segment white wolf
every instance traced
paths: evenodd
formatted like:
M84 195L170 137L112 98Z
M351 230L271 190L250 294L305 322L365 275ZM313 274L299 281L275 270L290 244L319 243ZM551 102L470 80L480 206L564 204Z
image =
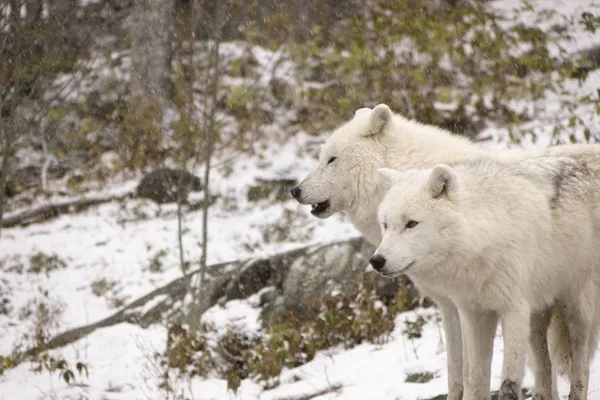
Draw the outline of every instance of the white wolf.
M377 178L376 169L385 167L400 170L432 167L440 162L450 163L459 162L470 158L493 157L517 161L542 154L568 154L588 161L590 165L600 168L600 145L580 145L558 146L536 153L511 151L494 154L486 151L468 140L432 126L424 125L393 114L387 105L381 104L372 109L365 108L357 110L353 119L335 130L322 147L317 168L290 192L301 204L312 204L311 213L320 218L326 218L340 211L346 212L354 225L373 245L380 245L381 233L377 218L377 210L387 189ZM432 295L442 314L448 354L448 400L461 400L463 391L463 363L461 331L458 312L454 304L447 298ZM556 308L557 317L553 319L548 337L554 363L565 372L569 370L570 346L567 335L562 335L565 330L564 319ZM495 331L498 317L491 313L481 318L481 326ZM554 374L552 374L552 384L547 383L537 367L536 372L536 387L554 386ZM599 320L594 329L595 333L600 328ZM596 345L590 346L590 358Z
M536 331L533 323L530 336L530 318L547 318L549 308L557 303L563 309L572 346L571 385L569 400L586 399L589 375L588 348L594 317L589 302L597 297L600 281L600 179L585 163L566 158L541 157L509 165L487 159L450 167L441 163L430 170L395 171L387 168L378 171L393 184L378 209L383 238L370 261L374 269L383 275L391 277L407 274L418 287L451 299L458 306L467 359L464 398L471 400L489 399L489 383L484 372L490 369L494 332L480 328L480 315L491 310L499 315L503 329L505 348L499 399L517 399L525 366L525 355L529 338L538 359L542 359L547 377L552 374L548 350L539 344L546 336ZM535 397L553 394L536 392Z

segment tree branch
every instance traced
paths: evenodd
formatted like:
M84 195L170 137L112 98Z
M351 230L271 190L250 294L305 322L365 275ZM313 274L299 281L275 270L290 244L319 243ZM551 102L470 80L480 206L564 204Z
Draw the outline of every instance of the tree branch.
M0 227L9 228L21 225L25 225L42 222L63 214L82 211L90 207L108 202L120 200L129 196L129 193L124 195L103 197L87 198L79 199L52 204L46 204L36 208L20 212L14 213L1 220Z

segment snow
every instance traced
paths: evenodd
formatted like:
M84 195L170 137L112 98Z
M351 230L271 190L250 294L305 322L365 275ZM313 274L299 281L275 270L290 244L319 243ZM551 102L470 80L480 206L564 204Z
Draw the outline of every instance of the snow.
M156 325L146 329L128 324L120 324L107 329L98 330L74 345L62 349L61 353L67 359L83 359L87 362L90 378L88 383L84 377L85 386L69 386L56 374L52 375L31 373L27 364L20 365L3 379L0 385L0 399L41 399L48 398L67 399L76 398L101 399L148 399L154 397L146 395L155 391L154 382L149 381L152 372L157 372L158 366L153 363L153 354L162 349L167 330Z
M22 312L41 302L59 305L58 327L52 327L53 334L103 319L117 311L115 304L126 304L181 276L177 251L176 211L173 205L160 206L141 200L129 200L125 203L113 201L76 214L64 215L44 223L2 230L0 244L0 293L10 297L10 315L0 314L0 354L8 354L32 328L31 322L20 319ZM282 373L279 386L268 390L250 379L244 380L237 394L228 391L224 379L195 379L179 388L194 399L238 399L283 400L318 394L314 400L338 399L407 400L429 398L446 392L446 354L440 322L433 309L418 309L397 316L394 330L385 344L363 344L346 351L336 348L321 352L309 363ZM263 257L309 244L337 241L358 236L345 216L337 215L324 221L311 217L306 208L291 200L276 205L268 201L250 202L246 197L247 190L260 178L301 178L313 168L318 145L327 135L312 136L304 132L298 132L257 149L254 155L242 154L226 162L232 155L222 155L211 179L211 191L218 199L209 216L210 237L208 263L212 264L255 256ZM88 366L89 377L76 375L76 385L67 385L57 374L33 373L31 363L23 363L0 378L0 399L149 399L165 398L158 384L161 371L154 354L165 350L166 328L156 325L143 329L137 325L122 323L98 330L71 345L49 352L66 358L71 365L80 360ZM214 306L206 312L205 319L221 333L231 329L246 332L260 331L258 301L260 294ZM562 110L557 95L549 96L538 105L516 104L536 110L535 120L522 127L536 132L536 140L525 139L521 146L529 149L544 148L551 144L551 126L557 121L568 121L569 114ZM129 57L125 54L112 54L108 60L97 54L87 67L96 66L95 73L104 80L127 81ZM192 211L183 216L185 259L192 262L199 259L202 233L200 211ZM29 257L36 252L59 256L69 267L39 274L27 273ZM120 196L134 189L137 179L119 179L88 193L87 196ZM266 86L273 65L283 55L253 46L252 53L264 72L257 82ZM582 87L571 81L564 99L588 95L597 100L596 88L600 87L600 72L593 72ZM503 346L500 328L495 339L491 389L499 388ZM595 1L560 0L552 4L559 15L574 15ZM572 52L600 42L600 32L592 34L578 30L575 41L564 45ZM410 340L402 333L406 319L414 320L419 315L427 320L421 338ZM591 368L589 400L600 400L600 355L596 355ZM506 148L507 129L492 127L481 133L481 137L491 136L493 140L483 145L490 148ZM593 104L582 104L574 111L593 126L600 126ZM289 229L289 236L280 241L266 239L265 230L278 224ZM425 384L404 382L408 374L431 372L434 378ZM226 57L239 57L244 51L240 43L227 43L221 48ZM286 81L295 67L285 62L277 70L277 77ZM518 0L503 0L490 3L503 10L521 5ZM106 294L93 295L92 284L105 280L107 284ZM97 88L84 86L70 93L73 101ZM558 390L563 398L568 394L568 384L561 379ZM63 202L71 199L58 195L43 202ZM107 62L121 59L119 68L108 69ZM523 385L530 388L534 381L528 371ZM64 75L55 82L58 88L70 80ZM536 9L546 4L541 0L531 2ZM249 84L237 78L227 84ZM532 17L526 12L522 13L522 20ZM202 175L202 167L193 172ZM195 193L191 200L202 198ZM154 259L156 268L149 268Z
M55 254L68 264L70 268L53 271L46 276L0 271L0 277L9 280L13 293L22 293L11 298L11 306L17 311L47 290L66 306L59 322L62 330L99 320L116 311L107 299L92 295L91 286L93 282L103 279L116 284L109 292L111 298L129 302L181 276L178 259L176 205L159 206L143 200L129 200L123 204L116 202L107 203L77 214L64 215L44 223L4 231L0 246L0 254L9 255L28 267L29 255L39 252L49 255ZM282 204L274 204L267 201L252 203L247 200L246 191L259 177L292 176L298 177L308 172L312 165L311 157L297 158L297 149L305 148L303 142L309 138L305 135L299 135L283 146L268 150L265 158L275 160L271 168L259 173L257 165L261 160L245 156L233 166L233 171L227 180L217 168L211 192L221 197L209 215L210 228L208 263L213 264L254 256L263 257L309 244L343 240L357 235L352 226L340 216L325 222L311 217L306 209L292 200ZM202 237L201 211L186 213L184 220L185 235L183 239L186 259L193 262L200 257L199 243ZM0 342L0 354L8 353L16 341L28 328L14 319L0 316L0 331L5 339ZM266 243L262 231L279 223L286 209L293 213L290 229L290 239L279 242ZM150 262L157 257L162 267L150 270ZM107 192L118 189L107 188ZM125 186L132 186L130 181Z
M440 349L441 328L437 313L431 309L418 309L396 317L396 326L388 341L383 345L364 344L347 351L334 348L320 353L310 362L302 366L282 373L280 385L273 389L263 391L257 383L245 379L236 395L228 391L225 382L219 379L192 380L183 390L197 399L289 400L319 393L324 393L315 399L329 399L352 400L358 399L391 400L397 399L414 400L433 397L446 392L446 352ZM112 327L98 330L76 344L60 350L66 358L83 359L89 364L89 378L79 377L80 386L67 385L56 375L32 374L26 364L10 371L0 384L0 399L33 399L50 398L71 399L80 396L89 399L152 399L163 398L156 384L160 370L152 354L163 349L166 329L156 326L144 329L128 324L120 324ZM229 317L233 320L247 320L250 331L257 316L252 300L231 301L223 311L218 305L208 312L208 320L215 322L214 317L222 323ZM500 330L495 339L491 389L499 389L503 347ZM413 320L419 315L427 320L420 339L410 340L403 335L404 321ZM600 360L598 356L592 365L589 394L589 400L600 399ZM426 371L434 375L433 379L425 384L405 382L407 375ZM558 388L563 396L568 393L568 385L560 379ZM531 374L527 372L524 383L529 388L533 382Z
M535 26L544 30L551 28L553 24L565 22L564 17L574 18L575 22L579 20L582 12L589 12L596 13L599 11L600 3L594 0L553 0L551 6L547 1L541 0L528 0L527 3L532 7L528 10L523 8L525 1L521 0L502 0L490 2L490 5L503 13L507 12L514 17L505 22L505 24L522 23L530 23L535 20ZM586 32L583 27L575 23L569 24L569 31L575 40L561 43L568 51L573 52L579 51L598 44L600 40L600 31L593 33ZM551 14L545 12L541 14L540 10L550 10ZM516 14L510 14L510 10L515 10ZM551 53L555 57L558 53Z
M217 305L212 307L205 312L203 316L203 322L210 324L217 334L221 336L229 330L235 332L256 333L261 330L261 325L259 319L260 310L259 307L259 301L261 294L270 288L266 288L244 300L233 300L228 302L222 306Z

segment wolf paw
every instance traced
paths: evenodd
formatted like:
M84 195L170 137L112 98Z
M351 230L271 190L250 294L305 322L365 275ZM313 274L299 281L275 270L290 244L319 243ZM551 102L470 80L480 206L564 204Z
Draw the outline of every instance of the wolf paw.
M498 396L498 400L519 400L519 391L517 383L513 381L507 379L503 381L503 382L500 388Z

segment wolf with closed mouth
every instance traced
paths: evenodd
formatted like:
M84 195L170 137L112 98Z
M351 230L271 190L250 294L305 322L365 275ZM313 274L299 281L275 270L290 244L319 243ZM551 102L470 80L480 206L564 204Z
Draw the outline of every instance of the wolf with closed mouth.
M377 247L381 240L381 232L377 217L377 210L388 188L377 178L377 168L390 168L398 170L432 167L439 163L460 163L471 159L492 158L510 162L547 155L567 155L587 162L590 167L600 170L600 145L574 145L556 146L539 152L509 151L491 153L463 138L433 126L425 125L393 114L387 105L381 104L372 109L363 108L356 111L354 118L336 129L325 142L320 152L318 166L290 193L302 204L311 204L311 213L319 218L326 218L338 212L346 212L353 224L368 241ZM448 299L443 296L425 293L435 301L441 311L447 345L448 361L448 400L461 400L463 391L463 360L461 327L457 307ZM568 335L561 335L565 331L564 320L559 309L555 307L552 312L552 317L548 335L548 345L551 351L553 363L559 370L566 372L570 367L570 344ZM497 317L494 313L481 317L481 326L488 330L495 330ZM555 382L555 372L551 382L553 397L556 397ZM536 382L544 383L544 378L536 374ZM600 329L600 320L594 328L596 332ZM594 313L600 315L600 306Z
M589 347L597 344L597 333L593 333L594 301L600 289L600 178L586 164L566 157L541 157L516 163L503 163L488 159L451 166L440 164L429 170L413 170L401 172L385 168L378 171L392 185L379 207L379 220L383 238L370 261L374 269L384 276L407 274L418 287L451 299L458 308L467 359L464 398L474 400L489 398L489 383L486 379L491 365L494 331L482 329L479 317L491 311L500 317L505 346L499 399L511 399L519 392L524 372L526 347L529 339L538 361L539 377L550 377L552 373L550 355L541 342L547 334L538 327L548 325L550 307L557 305L563 310L571 342L572 362L569 376L571 384L570 400L586 399L589 376ZM535 398L549 398L553 393L536 384Z

